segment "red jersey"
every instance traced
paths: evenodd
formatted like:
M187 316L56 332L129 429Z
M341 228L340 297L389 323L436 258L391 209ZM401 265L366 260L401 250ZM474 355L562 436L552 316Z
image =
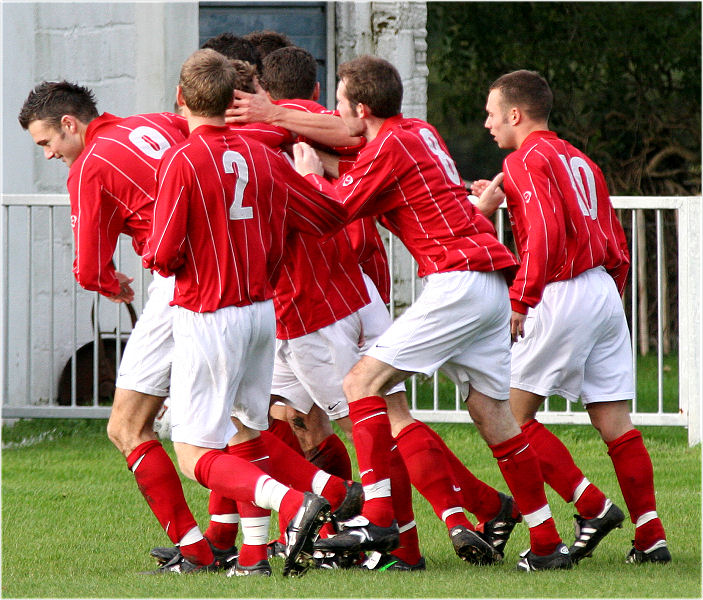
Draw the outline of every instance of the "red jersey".
M254 140L234 133L226 126L203 125L194 130L188 139L165 154L158 172L158 191L151 232L143 259L145 267L157 269L164 276L175 273L176 279L173 304L198 312L210 312L226 306L242 306L272 298L274 284L280 268L286 237L292 229L319 235L341 226L345 212L332 199L317 192L279 154Z
M517 150L506 157L503 167L508 209L521 264L510 290L512 309L525 315L527 308L538 305L546 284L572 278L591 268L603 265L614 279L621 294L624 289L629 267L629 256L625 234L612 206L604 177L599 167L583 153L550 131L532 132Z
M134 249L141 256L150 229L156 190L156 171L161 157L168 148L183 141L188 135L187 122L182 117L168 113L138 115L122 118L105 113L89 123L86 131L85 148L69 170L67 185L71 204L71 221L75 242L75 256L73 271L77 281L83 288L99 292L107 296L119 293L120 289L112 259L121 232L131 236Z
M476 210L468 199L466 189L442 139L431 125L418 119L406 119L398 115L385 120L376 138L362 149L355 163L333 186L322 177L313 174L306 176L321 189L336 194L349 213L350 218L379 215L379 221L403 242L418 263L418 276L423 277L430 273L461 270L490 271L509 269L509 277L518 265L515 257L498 241L492 223Z
M276 337L280 339L296 338L318 330L346 317L364 306L370 301L360 269L357 257L350 247L347 237L343 232L324 242L319 237L299 232L291 232L287 239L280 273L275 287L274 302L277 326ZM278 135L282 145L294 141L294 134L281 127L258 123L254 123L241 128L231 129L273 146Z

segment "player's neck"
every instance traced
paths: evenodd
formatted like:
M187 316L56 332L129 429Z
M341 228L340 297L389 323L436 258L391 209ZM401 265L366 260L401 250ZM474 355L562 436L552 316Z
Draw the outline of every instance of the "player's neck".
M379 132L386 120L385 119L372 116L364 120L366 127L365 133L359 134L367 139L367 143L370 142L377 137Z
M198 115L193 115L191 112L186 115L190 133L201 126L205 125L217 127L222 127L226 125L224 115L220 115L209 117Z
M538 131L548 131L549 129L547 122L542 122L538 123L532 122L528 124L524 124L517 133L516 140L516 148L520 148L527 137L531 134Z

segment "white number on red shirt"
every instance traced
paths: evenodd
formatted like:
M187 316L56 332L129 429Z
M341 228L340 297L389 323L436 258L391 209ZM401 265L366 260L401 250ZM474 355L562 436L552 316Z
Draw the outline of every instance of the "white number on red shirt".
M457 170L454 162L449 155L445 152L432 132L426 128L422 128L418 131L432 153L436 155L440 161L447 175L452 182L457 185L461 184L461 178Z
M596 190L595 177L589 165L583 158L577 156L567 160L566 155L558 154L568 174L573 188L575 192L580 209L583 215L589 217L594 221L597 217L597 194Z
M151 158L160 159L171 144L159 131L151 127L145 126L139 126L130 132L128 138L138 149Z
M249 219L253 217L253 207L242 206L244 193L249 177L248 166L244 158L239 152L228 150L223 155L223 166L226 173L234 173L234 166L236 163L237 169L237 181L234 194L234 199L229 212L229 219L236 220Z

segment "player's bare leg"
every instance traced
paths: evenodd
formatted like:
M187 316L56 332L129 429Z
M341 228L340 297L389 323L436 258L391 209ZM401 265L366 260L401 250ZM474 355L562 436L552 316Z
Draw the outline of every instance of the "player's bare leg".
M164 402L164 397L150 395L131 390L116 388L111 412L107 426L107 433L109 438L121 453L126 457L144 442L158 439L153 430L154 420Z
M632 521L636 525L634 544L627 557L627 562L633 563L650 562L668 562L672 559L667 546L665 531L656 511L656 503L651 459L643 441L641 433L632 426L629 410L629 402L625 401L590 403L586 405L591 421L606 444Z
M470 414L479 432L490 447L507 484L520 508L530 532L531 551L524 553L518 567L524 570L571 568L571 563L567 548L562 542L556 529L546 497L537 455L530 445L527 438L520 429L511 411L509 402L491 398L472 387L466 402Z

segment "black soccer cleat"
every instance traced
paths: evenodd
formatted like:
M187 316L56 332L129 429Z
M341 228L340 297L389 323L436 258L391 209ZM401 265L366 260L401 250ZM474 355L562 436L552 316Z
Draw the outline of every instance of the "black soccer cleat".
M411 565L391 554L372 552L364 562L359 566L364 569L378 571L422 571L426 570L426 562L424 557L420 557L417 563Z
M224 570L230 568L234 563L238 555L238 550L236 546L223 550L214 546L207 540L220 569ZM169 547L155 547L150 551L150 555L155 558L160 566L164 565L174 559L180 552L179 547L175 546Z
M171 560L152 571L144 571L139 574L152 575L158 575L174 573L177 574L189 574L199 572L213 572L219 570L220 568L216 560L209 565L198 565L191 562L178 553Z
M616 528L621 528L625 515L618 506L614 504L608 499L606 499L605 507L599 516L591 519L586 519L578 515L574 515L575 521L574 525L575 533L575 541L569 549L572 560L576 565L582 558L591 557L596 547L605 536Z
M315 544L315 550L338 554L356 553L364 551L390 552L399 546L399 529L395 519L389 527L381 527L372 523L366 518L360 515L350 520L338 523L340 530L336 535L318 540Z
M471 564L484 565L494 564L499 561L501 557L488 542L475 531L473 531L462 525L457 525L448 532L456 554L463 560Z
M330 519L330 504L326 499L311 492L305 492L303 501L295 516L290 522L286 530L286 546L283 576L302 576L313 563L314 542L323 524Z
M512 516L515 503L512 497L502 493L498 492L501 502L501 507L496 517L488 521L477 526L477 531L486 542L493 547L494 551L498 554L501 561L504 556L504 550L508 540L516 524L523 520L520 514L516 519Z
M351 481L343 481L346 488L346 495L339 507L331 515L331 522L338 532L337 523L348 520L360 514L362 510L364 502L364 493L362 483Z
M517 569L525 572L549 570L566 569L571 569L573 565L571 558L569 554L569 550L565 544L560 543L552 554L545 556L538 556L528 549L521 554L521 558L517 565Z
M671 555L668 549L666 540L660 540L653 545L648 549L643 551L637 550L634 545L634 539L632 542L633 545L626 558L626 563L632 564L653 563L663 564L671 561Z
M268 560L264 559L259 561L251 566L244 566L239 564L239 561L235 559L234 564L226 573L226 577L255 576L266 576L270 577L272 573L271 567Z
M278 557L285 558L285 544L277 540L273 540L267 543L267 557L269 558Z

